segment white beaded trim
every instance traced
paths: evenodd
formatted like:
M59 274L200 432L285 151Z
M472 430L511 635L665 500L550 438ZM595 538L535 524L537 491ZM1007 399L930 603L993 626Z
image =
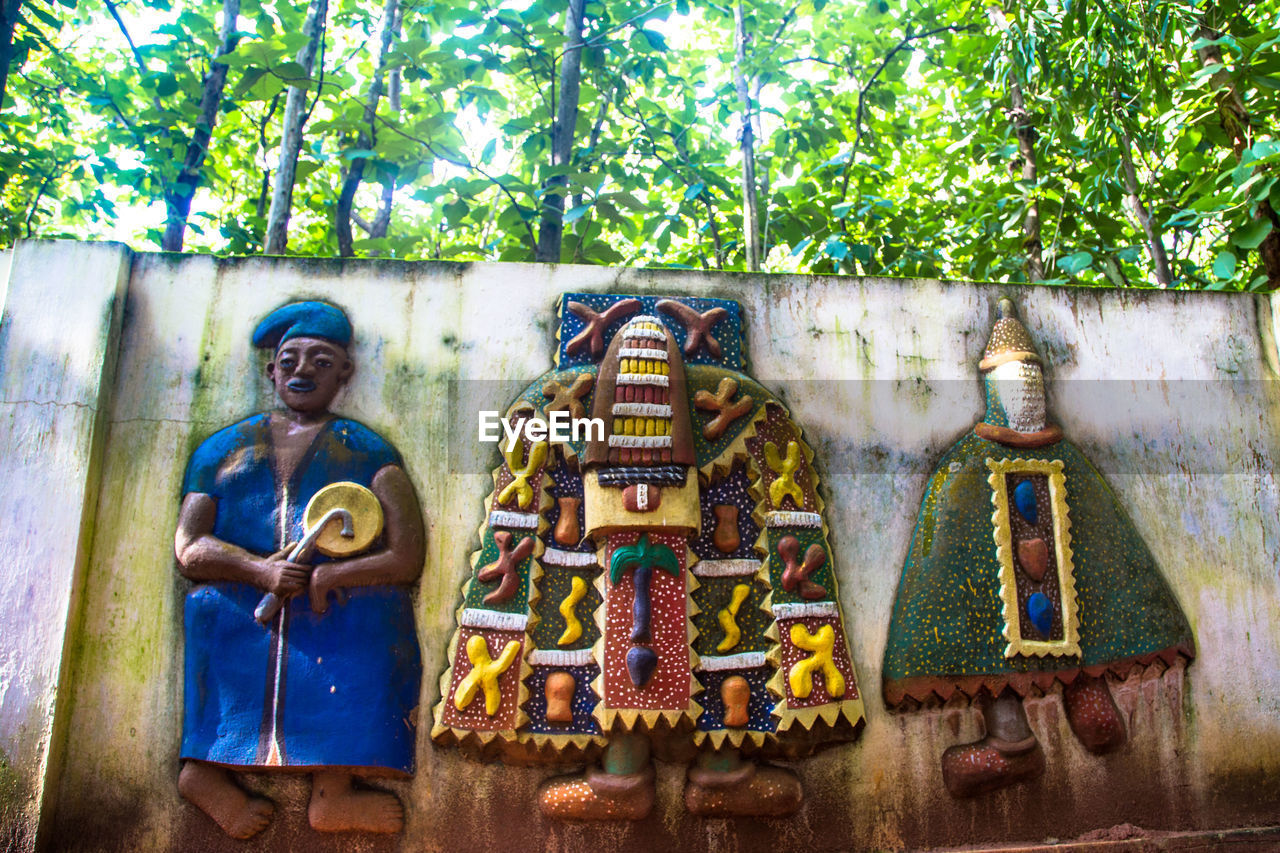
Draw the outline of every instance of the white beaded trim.
M672 444L672 436L641 436L619 435L609 435L608 443L609 447L650 449L661 448L670 448Z
M528 663L532 666L558 666L562 667L581 666L594 663L593 650L589 648L576 650L564 650L534 649L528 656Z
M691 570L694 575L702 577L724 577L751 576L757 574L761 565L761 561L749 559L735 559L731 560L703 560L694 565Z
M795 527L820 528L822 524L821 516L817 513L788 511L775 511L766 514L766 523L768 527Z
M535 513L525 513L503 510L495 510L490 513L489 522L490 527L511 527L523 529L537 529L539 522L539 515Z
M544 564L565 567L587 567L597 565L596 553L592 552L575 552L547 547L539 561Z
M828 601L823 602L783 603L773 604L771 609L776 620L818 617L835 617L837 613L835 603Z
M762 652L747 652L732 655L718 656L700 656L700 661L696 669L704 671L718 671L759 668L766 665L766 655Z
M525 631L528 621L528 616L524 614L508 613L472 608L464 609L458 622L462 627L509 631Z
M623 402L618 402L613 404L611 412L615 416L651 417L672 418L672 407L666 404Z
M624 338L635 339L648 339L662 342L666 342L666 334L658 330L643 328L629 328L622 331Z

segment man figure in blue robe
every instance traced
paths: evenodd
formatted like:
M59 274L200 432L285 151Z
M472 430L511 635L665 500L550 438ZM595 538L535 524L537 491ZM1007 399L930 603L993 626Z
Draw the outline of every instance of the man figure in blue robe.
M403 823L403 807L393 794L356 787L353 776L406 777L413 769L416 712L420 683L420 658L409 592L424 562L424 532L419 504L396 449L366 426L331 414L329 407L355 370L347 351L353 332L344 312L323 302L298 302L273 311L254 331L253 344L274 353L265 370L285 408L245 419L212 435L195 451L188 466L175 546L180 572L195 583L185 603L185 711L179 791L235 838L249 838L268 826L274 804L239 787L232 770L311 772L314 782L308 814L311 827L321 831L399 832ZM311 566L290 562L286 556L303 535L303 512L314 493L335 482L353 482L373 491L385 516L381 534L368 550L347 559L316 558ZM253 612L267 591L284 601L279 615L260 625Z

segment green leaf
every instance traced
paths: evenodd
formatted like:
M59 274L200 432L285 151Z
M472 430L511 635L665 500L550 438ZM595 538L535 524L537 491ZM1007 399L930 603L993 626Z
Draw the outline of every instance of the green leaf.
M705 189L705 182L697 182L686 188L683 195L684 200L689 201L697 198Z
M1272 222L1268 219L1258 219L1237 230L1231 235L1230 242L1235 245L1247 250L1258 248L1273 228Z
M234 97L239 98L244 96L266 73L266 69L257 67L245 68L245 70L234 88Z
M821 251L825 255L837 261L841 261L848 256L850 249L848 245L843 242L839 236L831 236L824 244Z
M1214 275L1221 280L1228 280L1234 277L1236 271L1237 259L1236 255L1228 251L1223 251L1218 254L1213 263L1212 268Z
M562 221L567 224L579 219L592 209L592 203L586 203L572 208L563 215Z
M289 85L300 85L309 80L310 76L305 70L302 65L294 61L289 61L272 68L272 73Z
M300 184L308 177L320 168L322 164L315 161L303 160L299 160L296 167L295 180L295 184Z
M1092 254L1086 251L1081 251L1061 257L1057 261L1057 266L1069 275L1075 275L1092 265L1093 259Z

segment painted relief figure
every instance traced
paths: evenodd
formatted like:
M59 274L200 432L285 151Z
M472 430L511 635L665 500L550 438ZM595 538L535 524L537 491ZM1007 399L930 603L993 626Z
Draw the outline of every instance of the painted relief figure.
M323 302L298 302L274 311L257 326L252 343L274 353L265 370L284 408L250 417L213 434L198 447L188 463L175 548L181 573L195 583L185 601L185 689L179 791L233 837L248 838L264 829L272 817L273 803L242 788L233 771L288 771L314 774L308 819L320 831L398 832L402 824L402 806L394 795L360 786L353 776L401 777L413 772L414 710L419 701L420 659L409 593L424 561L424 533L419 503L396 450L363 424L331 414L330 405L354 372L348 350L353 330L344 312Z
M813 455L781 402L744 373L740 308L728 300L572 294L563 297L556 367L529 386L507 410L508 419L595 418L601 426L560 441L525 434L503 450L467 581L432 734L483 759L587 765L586 772L548 779L538 794L544 815L570 820L642 819L654 804L652 756L690 763L683 801L691 813L716 816L792 814L802 802L802 787L796 774L758 761L771 756L796 757L826 743L853 740L863 723L863 707L847 645Z
M1009 300L1001 300L1000 315L979 366L985 382L986 417L945 454L928 483L895 601L883 667L885 700L891 707L908 709L961 694L983 708L986 735L979 742L949 747L942 756L942 777L952 796L972 796L1036 776L1044 771L1045 757L1026 719L1023 698L1060 688L1069 726L1084 748L1098 755L1121 747L1128 735L1107 678L1123 678L1136 668L1191 660L1195 651L1189 625L1146 545L1100 474L1046 417L1042 361Z

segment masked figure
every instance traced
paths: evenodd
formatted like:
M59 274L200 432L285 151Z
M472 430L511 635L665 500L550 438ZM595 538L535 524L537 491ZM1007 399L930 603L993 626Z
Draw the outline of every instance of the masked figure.
M542 812L557 818L640 819L655 801L651 755L693 762L683 796L691 812L708 815L785 815L799 807L803 792L795 774L745 758L743 754L795 756L825 743L855 738L864 716L845 635L812 454L781 403L743 372L739 306L729 301L577 294L564 297L557 367L527 388L507 411L509 419L595 418L599 428L541 440L528 432L504 448L458 619L432 735L439 743L460 745L483 758L571 763L604 759L583 774L550 779L539 792Z
M259 324L252 343L275 354L266 370L285 409L251 417L213 434L195 450L187 470L175 548L182 573L196 583L185 603L185 708L179 790L232 836L245 839L264 829L271 816L273 804L240 788L230 770L313 772L314 782L308 818L317 830L399 831L403 808L392 794L354 787L352 775L405 776L414 769L413 713L419 698L420 661L410 597L424 560L424 535L419 505L395 448L367 427L329 412L330 404L354 371L346 350L353 332L345 314L329 304L303 301L276 310Z
M892 707L911 707L962 693L983 707L987 735L979 742L948 748L942 758L943 779L953 796L971 796L1038 775L1044 770L1044 756L1027 720L1021 701L1034 690L1048 691L1060 683L1069 726L1086 749L1101 754L1119 747L1126 740L1126 728L1106 682L1108 675L1122 679L1135 668L1193 658L1193 640L1188 623L1142 539L1100 474L1046 417L1041 360L1009 301L1005 300L980 366L986 388L987 416L945 454L928 483L894 605L883 669L885 701Z

